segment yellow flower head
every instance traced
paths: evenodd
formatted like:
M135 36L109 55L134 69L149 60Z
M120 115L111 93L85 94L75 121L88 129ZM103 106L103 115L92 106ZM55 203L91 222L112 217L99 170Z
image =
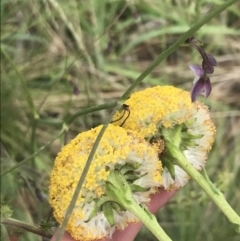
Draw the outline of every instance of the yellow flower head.
M190 93L172 86L157 86L133 93L125 103L128 107L130 114L126 120L124 119L123 112L119 111L113 118L113 124L120 125L126 129L136 131L147 140L154 143L158 139L165 139L174 136L174 130L181 125L181 130L179 143L175 144L182 150L189 161L196 169L200 170L205 164L206 159L214 141L215 135L215 127L210 117L209 112L207 107L198 101L192 103L191 100ZM173 171L175 174L175 178L170 172L168 167L164 166L163 177L163 186L167 189L177 189L182 186L188 181L189 177L186 172L176 165L173 165ZM164 157L164 153L161 157L160 158Z
M77 240L93 240L111 236L114 230L126 227L128 223L139 221L134 215L125 210L117 209L113 211L115 223L114 225L110 225L101 208L92 218L91 216L98 201L105 197L105 186L109 176L114 170L118 170L125 175L130 175L136 177L130 181L135 187L135 193L133 190L133 197L137 203L145 203L149 201L149 195L155 192L162 182L161 177L162 168L157 156L157 145L153 146L149 144L135 132L127 131L122 128L117 126L109 125L102 138L95 154L89 170L67 227L68 232ZM49 195L49 201L54 210L54 215L58 222L62 223L66 212L92 147L102 126L100 126L85 132L81 133L61 150L56 159L54 165L50 178ZM136 191L138 186L145 190Z
M181 110L191 108L191 100L188 92L182 90L171 86L156 86L154 87L145 89L145 90L136 92L132 94L128 100L124 103L129 106L130 114L123 126L125 129L134 130L138 132L145 137L154 136L158 130L158 125L160 124L166 127L171 127L175 124L184 122L186 119L186 115L180 115ZM115 116L113 117L113 121L119 119L119 120L113 123L116 125L122 125L123 117L121 120L122 113L117 112ZM167 115L178 112L179 112L178 120L170 121L169 119L165 119Z

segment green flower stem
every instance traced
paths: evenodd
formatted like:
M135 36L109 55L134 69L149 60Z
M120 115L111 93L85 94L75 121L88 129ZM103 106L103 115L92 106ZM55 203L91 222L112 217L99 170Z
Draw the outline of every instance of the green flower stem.
M154 235L159 241L171 241L171 239L160 226L155 216L145 208L140 206L134 199L132 193L131 189L129 185L125 179L120 173L116 172L112 173L111 173L108 179L108 183L106 187L106 192L107 196L127 210L136 216Z
M31 147L31 153L34 153L36 150L36 131L38 123L38 119L33 119L32 122L32 126L31 141L30 143ZM35 161L35 157L33 157L32 160L32 165L34 168Z
M59 15L59 16L65 25L71 33L77 44L78 50L79 48L79 52L81 52L87 61L89 65L91 70L93 71L95 68L94 69L94 64L83 42L82 35L83 37L80 26L77 28L76 29L70 20L66 15L63 8L61 6L59 2L55 0L48 0L50 4L51 4L53 8Z
M166 149L167 153L171 155L176 163L178 165L190 175L202 188L219 208L221 210L231 223L233 223L236 232L240 233L240 218L238 215L232 208L225 199L223 194L213 185L209 179L205 179L189 162L183 153L174 145L169 141L166 141Z
M70 117L65 121L67 125L70 125L77 117L90 113L97 111L113 108L115 108L118 104L118 102L116 101L108 103L107 103L96 106L94 106L77 111L77 112Z
M37 234L43 237L50 238L52 237L52 234L48 233L41 228L33 225L28 224L24 222L11 218L9 218L1 217L1 219L0 223L6 225L14 227L23 229L30 232Z
M159 224L155 216L156 215L154 215L148 211L142 208L136 203L134 199L133 198L132 202L127 205L125 205L125 208L132 213L148 228L159 241L170 241L172 240L165 232Z

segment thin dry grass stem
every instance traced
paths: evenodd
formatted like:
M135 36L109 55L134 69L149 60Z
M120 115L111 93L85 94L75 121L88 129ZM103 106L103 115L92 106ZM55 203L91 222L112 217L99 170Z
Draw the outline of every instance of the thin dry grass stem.
M20 228L26 231L37 234L43 237L50 238L52 237L52 234L45 231L42 228L22 222L18 220L10 218L6 218L2 217L1 219L1 223L5 225L10 226L17 228Z
M89 54L88 53L87 49L86 49L83 41L82 32L80 27L80 23L79 22L79 26L77 29L73 26L72 22L68 19L60 5L54 0L48 0L54 8L59 14L59 15L64 23L72 34L76 42L79 49L82 53L86 59L91 69L93 69L95 68L91 58Z
M93 41L97 41L106 34L107 34L114 25L118 23L117 22L127 8L128 7L128 3L126 2L122 8L119 12L119 13L114 16L114 18L105 29L102 34L101 34Z

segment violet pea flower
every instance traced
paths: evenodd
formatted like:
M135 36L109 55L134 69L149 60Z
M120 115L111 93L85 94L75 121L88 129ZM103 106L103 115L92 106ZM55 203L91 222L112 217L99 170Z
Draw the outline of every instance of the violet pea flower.
M195 76L195 78L193 82L193 86L191 92L191 98L192 102L196 101L196 100L199 95L203 95L207 98L210 94L212 89L210 80L208 76L204 74L204 70L200 66L196 65L189 65L190 69L194 72Z

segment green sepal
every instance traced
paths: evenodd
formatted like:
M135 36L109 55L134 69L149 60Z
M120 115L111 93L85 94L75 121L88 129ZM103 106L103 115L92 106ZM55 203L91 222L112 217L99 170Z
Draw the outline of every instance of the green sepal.
M164 140L167 140L174 144L175 146L179 146L181 142L181 137L182 127L181 125L177 125L172 128L162 128L161 131Z
M121 205L124 203L127 205L127 204L132 202L132 193L128 183L122 174L115 170L116 171L111 172L106 183L106 191L107 195L111 196L113 199L114 200Z
M136 174L132 172L129 173L124 175L124 178L128 181L132 181L132 182L148 174L146 173L141 174L143 175Z
M182 132L181 136L182 138L182 139L186 140L199 139L203 137L203 135L201 134L194 134L187 132Z
M152 214L144 203L143 203L141 204L140 205L140 206L149 217L150 218L151 218L153 214Z
M183 152L189 147L183 144L185 143L181 144L179 148L181 151L182 152Z
M95 203L94 207L88 218L85 222L89 222L97 213L101 208L102 205L107 202L112 201L112 199L106 196L102 196L101 199L97 199L93 200L95 201Z
M139 175L136 174L131 172L132 173L126 174L124 176L127 181L134 181L138 179L139 179Z
M196 118L191 118L187 120L183 123L183 128L184 128L188 129L190 126L196 122Z
M180 146L183 147L184 146L186 150L187 148L188 147L195 147L199 145L193 140L184 140L181 144Z
M168 170L170 174L174 181L175 179L175 170L174 165L167 157L163 155L162 157L161 155L161 160L164 168L165 166Z
M133 183L128 185L130 186L130 187L132 191L133 192L145 192L150 190L150 188L146 188Z
M102 210L104 214L104 215L106 218L111 227L113 227L115 223L114 218L114 214L112 204L109 202L107 202L102 205Z
M118 213L121 211L126 211L126 209L121 206L117 203L116 202L112 202L111 204L113 209Z
M120 172L122 175L123 175L128 172L131 171L138 169L141 165L140 163L135 162L126 164L125 165L121 167Z
M203 175L205 179L208 183L212 189L214 193L215 192L216 194L220 194L220 192L212 182L209 178L207 173L204 167L202 168L203 174Z

